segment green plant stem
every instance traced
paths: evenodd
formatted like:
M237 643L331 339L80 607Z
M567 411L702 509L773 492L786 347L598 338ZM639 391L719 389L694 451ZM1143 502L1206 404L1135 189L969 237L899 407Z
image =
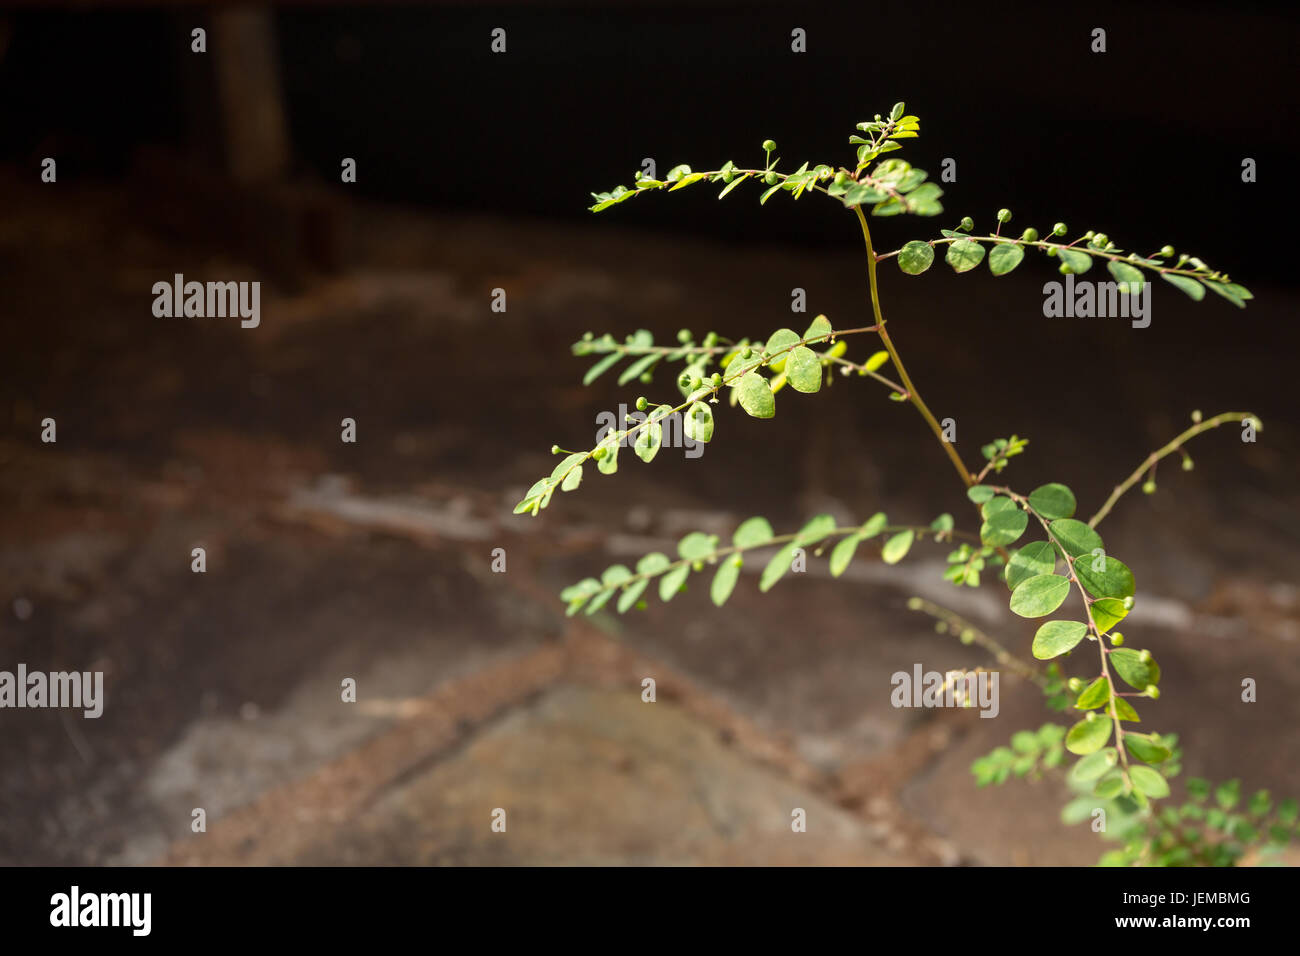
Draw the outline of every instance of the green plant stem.
M641 579L658 577L682 565L692 565L697 562L714 563L722 557L789 543L799 538L799 532L771 537L762 543L746 546L730 546L719 548L698 558L680 559L652 572L640 572L620 581L614 586L621 590ZM886 525L878 534L896 533L910 531L919 537L934 536L936 540L949 539L954 536L978 540L976 536L969 533L950 530L939 532L929 526L915 525ZM850 527L838 527L828 532L815 543L820 545L825 539L847 536L861 531L861 525Z
M1074 559L1051 530L1050 523L1035 510L1026 498L1005 487L1001 487L994 490L1005 494L1020 505L1031 515L1039 521L1052 544L1060 550L1069 573L1068 577L1078 590L1084 607L1087 624L1092 636L1098 643L1101 669L1100 676L1106 679L1110 692L1107 711L1113 722L1116 747L1121 764L1121 772L1131 791L1133 786L1129 773L1129 762L1124 741L1124 731L1114 701L1116 684L1109 670L1107 656L1109 651L1102 633L1096 624L1091 611L1092 600L1074 571Z
M1259 420L1250 412L1225 412L1193 425L1164 446L1154 451L1144 460L1139 465L1125 481L1115 487L1107 500L1094 516L1088 522L1089 526L1095 528L1110 512L1117 501L1135 484L1140 480L1144 472L1153 467L1158 461L1179 450L1186 441L1208 430L1230 421L1242 422L1248 419Z
M941 444L965 486L970 487L976 482L951 443L944 439L942 428L913 384L904 364L887 331L880 307L876 269L876 260L869 227L860 207L855 206L854 210L859 220L866 247L871 303L878 333L903 383L907 400L913 404L926 421Z
M1072 250L1084 253L1090 256L1142 267L1163 274L1177 275L1226 283L1230 278L1222 273L1207 269L1188 269L1176 267L1152 266L1129 259L1128 255L1114 250L1097 249L1090 246L1076 246L1083 239L1077 239L1070 243L1060 243L1043 240L1032 240L1012 239L995 235L965 235L927 240L929 245L950 244L966 238L979 243L1010 244L1047 250ZM879 255L881 261L900 255L900 249Z

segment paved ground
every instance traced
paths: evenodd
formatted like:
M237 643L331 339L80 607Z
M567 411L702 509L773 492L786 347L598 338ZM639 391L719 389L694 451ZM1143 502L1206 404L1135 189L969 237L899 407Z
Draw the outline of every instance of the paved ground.
M146 227L125 193L90 187L35 194L12 185L13 209L0 234L6 338L0 382L8 423L0 437L0 667L104 669L110 703L98 722L45 710L0 713L0 862L513 863L1091 863L1101 851L1092 834L1059 824L1059 780L976 792L967 769L973 758L1047 718L1035 689L1008 676L999 717L891 708L889 675L916 662L941 670L984 660L904 607L913 592L950 604L1023 654L1033 630L1007 613L1000 586L960 593L937 580L943 551L928 547L892 569L866 556L834 583L818 559L764 596L749 576L722 612L699 589L634 616L565 619L555 593L577 578L660 547L694 527L728 529L755 512L790 530L817 511L925 522L942 510L970 518L959 488L917 416L855 380L814 398L783 396L773 423L724 414L705 456L628 463L615 478L594 477L535 520L508 514L523 488L552 467L549 445L582 446L594 435L596 413L635 396L605 381L587 390L567 346L584 331L696 328L761 335L787 322L790 287L806 288L813 310L861 324L863 281L855 258L763 246L721 247L635 234L613 222L562 230L538 223L424 217L365 207L338 211L350 241L343 273L268 286L260 329L151 316L149 286L174 272L256 278L257 266ZM1126 630L1160 657L1166 692L1148 719L1185 737L1187 771L1300 795L1300 612L1295 410L1282 325L1293 303L1265 288L1247 313L1163 299L1153 328L1135 333L1092 320L1042 320L1035 277L944 276L884 276L891 326L932 406L958 419L958 446L972 459L980 442L1018 430L1033 443L1006 475L1025 487L1062 479L1092 506L1149 451L1182 428L1190 410L1253 409L1267 424L1259 444L1243 445L1228 429L1199 439L1194 472L1162 467L1158 496L1126 498L1106 524L1107 544L1136 571L1141 598ZM1055 350L1106 355L1103 374L1063 373ZM58 419L57 445L36 440L44 417ZM1259 703L1239 702L1242 677L1259 681ZM358 421L358 444L338 441L343 416ZM190 573L192 547L207 548L208 572ZM507 313L487 310L495 287L508 290ZM341 680L356 679L358 703L340 701ZM206 809L207 833L190 832L193 808ZM489 570L495 547L507 549L507 573ZM791 832L793 809L807 811L807 833ZM657 701L641 701L643 678L657 680ZM506 809L506 833L490 830L494 809Z

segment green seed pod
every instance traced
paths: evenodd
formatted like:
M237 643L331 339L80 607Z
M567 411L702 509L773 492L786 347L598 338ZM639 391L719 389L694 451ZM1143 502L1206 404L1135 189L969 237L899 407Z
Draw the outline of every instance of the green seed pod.
M996 218L1001 223L1005 223L1010 221L1012 217L1012 213L1009 209L1003 208L998 211Z
M741 353L741 360L748 360L752 357L753 353L752 348L746 347Z
M707 348L712 348L716 346L718 337L716 333L711 331L712 332L707 333L703 345Z
M1153 699L1158 699L1160 695L1159 688L1155 685L1149 685L1145 692L1147 696Z
M777 148L775 142L769 139L768 139L763 142L762 147L767 153L773 151Z
M593 338L593 333L589 331L583 333L582 340L585 341L591 341Z
M646 372L640 376L640 382L644 384L649 384L653 382L653 377L650 372Z
M845 171L841 170L834 175L834 181L836 185L843 186L851 180L849 176Z
M1029 227L1024 230L1021 237L1023 241L1030 242L1038 241L1039 236L1038 232L1034 227Z
M643 396L636 398L635 406L638 411L645 411L648 406L648 400Z
M721 386L723 379L721 374L714 372L710 379L712 386L717 387Z
M1077 677L1071 677L1068 682L1068 687L1072 692L1077 693L1083 689L1083 681Z
M688 385L689 390L693 391L699 388L703 381L697 376L691 376Z
M677 340L683 344L690 342L692 338L691 332L687 329L683 328L677 334Z
M974 642L975 636L974 632L970 629L964 629L961 633L959 638L962 644L971 645Z
M1066 223L1060 222L1056 222L1053 227L1052 234L1056 236L1064 236L1068 231Z
M907 606L909 610L918 611L923 605L923 601L918 597L915 596L908 599Z
M1143 483L1142 488L1142 492L1149 495L1155 493L1157 487L1155 481L1150 479Z
M553 444L551 447L551 454L555 455L556 454L560 454L561 450L558 445Z
M1160 249L1159 255L1165 258L1171 258L1176 254L1176 250L1171 245L1165 245Z
M1139 654L1139 658L1144 664L1150 661L1152 656L1149 650L1143 649Z
M959 231L964 231L968 232L972 230L974 225L972 217L967 216L962 219L958 227Z
M1113 632L1110 636L1110 638L1112 645L1117 647L1124 645L1124 637L1122 633L1118 632Z

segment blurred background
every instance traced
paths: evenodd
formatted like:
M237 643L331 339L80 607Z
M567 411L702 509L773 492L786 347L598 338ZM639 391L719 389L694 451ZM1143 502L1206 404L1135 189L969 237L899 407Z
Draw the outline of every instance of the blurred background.
M986 663L905 603L915 593L951 607L1025 657L1035 626L1008 613L1001 584L960 591L939 580L947 548L923 544L895 568L863 550L843 581L830 581L822 557L763 596L748 572L724 611L700 587L639 613L565 619L558 590L605 567L763 513L780 534L820 512L924 524L944 510L974 527L961 487L916 411L856 378L812 399L782 394L772 422L720 411L716 437L696 460L674 449L587 482L534 519L509 514L525 489L554 466L549 447L590 448L600 413L671 387L580 383L589 363L568 349L585 332L762 336L825 312L837 327L869 324L864 262L854 217L822 196L758 202L744 185L720 204L706 185L589 214L589 193L628 183L641 166L756 164L769 137L787 166L850 163L853 126L903 99L923 128L902 155L932 174L956 160L940 220L881 220L875 239L884 250L1009 206L1013 229L1093 228L1144 254L1168 243L1230 273L1256 294L1246 311L1157 287L1149 329L1114 319L1043 319L1040 302L1053 267L1034 255L1012 276L881 273L884 311L913 378L973 464L983 443L1016 433L1031 443L1004 475L1018 489L1064 481L1089 515L1147 454L1187 426L1192 412L1254 411L1266 426L1254 445L1223 427L1190 445L1194 471L1163 462L1156 495L1129 494L1105 522L1106 546L1136 572L1139 599L1124 631L1162 662L1164 697L1144 711L1152 728L1182 734L1184 772L1300 797L1300 662L1293 204L1281 197L1296 157L1295 14L1242 3L793 7L785 3L534 4L39 5L0 8L0 670L103 670L108 701L98 721L60 710L0 711L0 863L247 863L1090 864L1106 847L1085 826L1062 826L1059 778L976 791L971 759L1052 718L1035 687L1004 674L1000 716L890 707L891 673ZM261 323L154 316L152 286L179 272L189 280L261 281ZM808 314L790 316L791 289L806 290ZM808 811L808 833L790 833L792 808ZM490 831L494 808L508 811L507 836ZM1259 682L1258 702L1241 703L1245 677ZM848 356L861 361L874 346L855 336ZM356 420L357 442L340 441L341 419ZM657 680L657 702L641 702L643 678ZM344 678L356 680L357 703L339 700ZM43 419L57 421L57 443L41 442ZM193 548L206 549L206 573L191 572Z

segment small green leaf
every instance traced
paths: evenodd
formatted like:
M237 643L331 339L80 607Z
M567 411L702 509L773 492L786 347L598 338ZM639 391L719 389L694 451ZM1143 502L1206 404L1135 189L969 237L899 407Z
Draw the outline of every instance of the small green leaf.
M1083 756L1094 753L1102 748L1110 738L1112 727L1112 720L1090 713L1088 717L1072 726L1066 735L1065 746L1070 752Z
M1130 733L1124 735L1125 745L1129 752L1136 758L1146 763L1157 764L1169 760L1172 754L1170 749L1149 736Z
M770 541L774 536L773 530L767 519L761 516L755 516L743 522L736 530L733 535L733 545L739 548L750 548L760 546Z
M1189 277L1167 273L1161 273L1162 277L1182 291L1195 301L1201 301L1205 295L1205 286L1194 279Z
M651 576L655 575L665 570L672 563L666 554L659 552L651 552L643 557L636 566L636 573Z
M1117 260L1112 260L1107 263L1107 267L1111 274L1121 286L1122 290L1131 293L1138 292L1146 280L1144 274L1138 269L1131 265Z
M641 357L628 366L620 375L618 379L618 385L622 386L635 379L645 372L661 358L659 354L653 353Z
M649 584L649 578L641 578L621 590L617 604L617 609L620 614L626 613L636 602Z
M1017 615L1028 618L1042 617L1054 612L1064 601L1068 594L1070 582L1068 578L1053 574L1041 574L1026 579L1017 586L1011 595L1010 608Z
M568 472L561 485L561 491L568 492L577 489L581 483L583 472L583 467L580 464Z
M661 577L659 581L659 594L662 601L668 602L680 591L690 572L690 564L680 564Z
M819 315L810 324L803 337L806 343L814 344L826 341L832 329L832 325L824 315Z
M881 350L872 354L863 365L865 372L874 372L879 370L889 359L889 352Z
M1068 271L1074 274L1082 274L1087 272L1093 264L1092 256L1077 250L1062 248L1057 250L1058 256Z
M789 384L796 390L803 393L814 393L820 390L822 383L822 373L820 359L813 351L803 346L798 346L791 351L786 367L786 373Z
M1007 566L1006 579L1007 586L1013 590L1024 580L1035 575L1054 573L1057 553L1050 542L1041 541L1028 544L1018 550L1011 558Z
M818 543L835 531L837 524L833 515L824 513L815 516L807 521L803 527L796 533L795 542L798 546L807 547Z
M1159 669L1153 658L1143 662L1140 652L1131 648L1121 647L1112 649L1109 655L1110 662L1122 679L1137 690L1145 690L1149 685L1158 683Z
M1130 703L1123 697L1112 697L1112 703L1115 709L1116 716L1121 720L1136 722L1140 722L1140 716Z
M838 577L844 572L851 561L858 546L863 537L859 532L847 536L836 545L832 552L829 564L830 570L834 577Z
M1245 302L1237 295L1229 289L1229 284L1222 283L1217 281L1202 279L1202 284L1220 296L1228 300L1239 308L1245 309Z
M1116 558L1102 554L1095 557L1088 555L1083 555L1077 558L1073 566L1076 575L1087 591L1095 597L1104 598L1122 599L1135 596L1135 584L1134 577L1130 569Z
M1076 510L1076 498L1067 486L1057 483L1051 483L1040 486L1028 495L1029 505L1042 517L1048 520L1071 518Z
M796 542L792 541L786 544L772 557L762 573L760 581L760 591L766 593L784 574L790 570L794 553L799 546Z
M1095 780L1103 775L1117 764L1117 751L1112 747L1108 747L1089 754L1077 762L1071 770L1069 775L1073 782L1086 783Z
M887 564L895 564L902 560L911 548L914 538L914 532L910 529L893 535L886 542L882 550L882 560Z
M920 275L929 269L934 259L934 250L927 242L919 241L910 241L901 248L898 257L898 263L901 270L905 273L911 275Z
M1225 811L1233 809L1239 800L1240 796L1240 780L1234 779L1222 783L1215 791L1215 798L1220 807Z
M1111 689L1109 681L1104 677L1098 677L1080 694L1075 704L1075 708L1081 710L1088 710L1100 707L1110 701Z
M992 487L983 485L976 485L971 487L967 491L967 497L974 503L981 504L991 499L996 493Z
M597 378L620 360L624 355L619 352L614 352L603 357L587 370L583 378L583 386L589 385Z
M708 442L712 438L714 427L714 419L711 409L707 403L697 401L690 406L685 417L684 432L686 438L700 442Z
M738 555L733 555L721 561L710 586L710 596L713 603L720 607L726 602L734 589L740 573L741 561Z
M874 537L884 530L887 524L887 518L884 512L877 512L863 524L859 532L863 540L866 540Z
M1115 598L1103 598L1091 604L1091 609L1093 620L1099 631L1104 634L1127 616L1128 611L1123 601Z
M1060 544L1065 551L1072 556L1091 555L1094 550L1103 547L1102 539L1093 529L1083 522L1070 518L1051 520L1049 527L1052 535Z
M1170 793L1169 785L1163 776L1157 771L1149 767L1139 765L1129 767L1129 774L1135 789L1149 797L1155 799L1167 797Z
M799 336L791 329L785 327L773 332L766 344L765 350L769 356L774 356L769 364L773 371L779 372L785 368L789 350L800 341Z
M663 428L661 422L653 421L644 424L638 429L634 444L634 449L637 456L647 463L651 462L658 453L662 445Z
M740 405L750 416L761 419L769 419L775 416L774 396L767 380L755 372L751 371L742 376L737 386Z
M1124 780L1121 774L1116 773L1100 780L1094 788L1094 795L1103 799L1110 799L1119 796L1125 788Z
M1001 243L994 246L990 251L988 256L990 272L995 276L1001 276L1015 269L1024 258L1024 250L1020 245L1013 243Z
M1028 523L1028 514L1011 499L1004 496L998 496L986 502L981 508L984 520L979 533L983 543L995 547L1005 546L1014 542L1024 533Z
M981 244L970 239L961 239L950 244L946 255L945 260L957 273L963 273L977 267L985 256L985 250Z
M717 547L718 540L716 535L711 535L696 531L689 533L678 542L678 553L681 558L690 561L699 561L711 556Z
M1087 634L1087 627L1083 623L1071 621L1053 621L1043 624L1038 630L1032 643L1032 655L1039 660L1048 660L1072 650Z

